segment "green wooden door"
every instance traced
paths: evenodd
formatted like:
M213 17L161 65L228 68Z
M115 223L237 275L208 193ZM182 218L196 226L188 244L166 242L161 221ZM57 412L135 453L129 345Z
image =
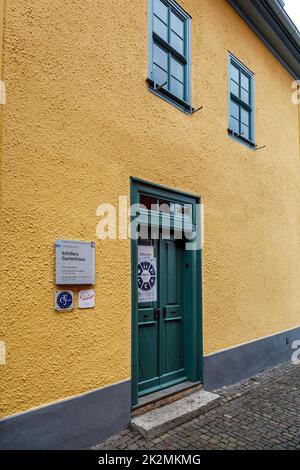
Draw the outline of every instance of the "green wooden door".
M158 294L159 270L159 244L157 240L147 241L140 240L138 249L141 254L141 248L150 249L151 253L156 260L157 264L156 269L157 269L155 283L155 287L157 291L157 301L139 301L138 306L138 379L138 389L139 393L147 392L158 388L160 383L159 376L159 299ZM144 268L139 255L138 266L138 282L141 282L141 268Z
M161 368L160 383L162 386L185 379L186 375L184 365L184 346L183 341L184 337L183 304L183 249L182 242L179 240L161 240L160 289L161 308L160 327L160 346L159 344Z
M148 255L156 264L155 289L151 289L152 293L157 290L150 301L140 298L138 309L138 334L139 368L138 387L139 395L143 395L175 384L186 380L184 349L184 331L183 260L183 243L179 240L175 240L173 236L169 240L165 240L160 236L159 240L139 240L139 247L140 253ZM143 268L148 269L147 258L139 257L139 281L141 285L145 279L147 288L151 288L147 283L150 279L150 275L142 277L141 272Z

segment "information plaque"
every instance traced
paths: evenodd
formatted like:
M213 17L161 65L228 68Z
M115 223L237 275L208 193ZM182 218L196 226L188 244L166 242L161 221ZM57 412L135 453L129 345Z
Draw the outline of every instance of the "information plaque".
M56 285L95 285L95 242L87 242L67 240L57 240L55 245L56 249Z

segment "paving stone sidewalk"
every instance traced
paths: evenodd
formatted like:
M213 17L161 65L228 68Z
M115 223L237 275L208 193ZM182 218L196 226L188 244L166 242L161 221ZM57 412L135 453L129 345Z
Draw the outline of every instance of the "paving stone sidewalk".
M300 367L291 363L287 363L264 372L256 376L229 387L216 391L221 397L221 403L219 407L170 431L159 437L148 441L139 433L128 429L97 445L94 449L99 450L130 450L137 449L160 450L247 449L300 449Z

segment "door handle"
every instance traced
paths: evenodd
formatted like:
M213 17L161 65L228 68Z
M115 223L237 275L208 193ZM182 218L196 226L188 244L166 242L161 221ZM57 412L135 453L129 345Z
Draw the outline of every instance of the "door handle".
M154 309L154 319L157 320L159 319L160 313L160 309Z
M167 309L165 306L163 309L163 318L165 319L167 316Z

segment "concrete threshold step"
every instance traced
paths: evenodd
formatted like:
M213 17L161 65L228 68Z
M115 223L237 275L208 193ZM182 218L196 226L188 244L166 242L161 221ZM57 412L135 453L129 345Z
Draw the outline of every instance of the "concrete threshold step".
M219 395L201 390L165 406L149 411L142 415L131 418L131 425L132 429L136 430L143 434L146 438L154 438L175 427L211 410L219 405L220 401Z
M138 405L135 406L132 411L132 417L138 416L143 414L156 408L160 408L165 405L169 404L195 392L202 389L202 384L199 382L194 382L186 381L171 387L144 396L139 398Z

